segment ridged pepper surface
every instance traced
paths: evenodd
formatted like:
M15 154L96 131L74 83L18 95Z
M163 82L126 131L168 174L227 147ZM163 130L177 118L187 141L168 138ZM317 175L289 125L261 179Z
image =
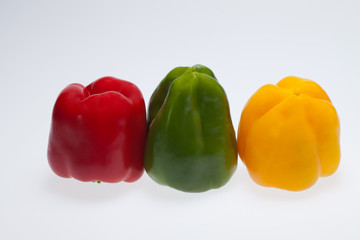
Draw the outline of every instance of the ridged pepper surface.
M236 169L237 163L237 151L235 134L230 115L227 98L223 89L217 81L212 71L206 67L199 64L192 67L178 67L172 70L160 83L152 95L149 104L149 129L145 154L145 169L152 179L161 184L186 192L201 192L220 187L227 183Z
M129 82L111 77L104 77L85 87L80 84L71 84L62 91L57 99L53 110L48 149L48 160L51 168L57 175L67 178L71 177L83 181L117 182L121 181L132 182L140 178L144 171L143 162L147 131L145 105L141 92L135 85Z
M241 159L247 167L249 173L255 182L261 185L296 191L303 190L313 185L320 176L328 176L334 173L338 167L340 158L340 145L339 140L340 128L338 116L334 107L327 94L318 84L313 81L296 77L286 77L275 85L269 84L262 87L250 98L242 112L238 133L238 146Z

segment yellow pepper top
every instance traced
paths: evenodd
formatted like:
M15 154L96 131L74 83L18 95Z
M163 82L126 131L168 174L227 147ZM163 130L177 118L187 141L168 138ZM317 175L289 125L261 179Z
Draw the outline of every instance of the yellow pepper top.
M297 191L306 189L312 186L320 176L328 176L334 173L339 165L340 155L339 134L340 130L338 117L335 109L325 91L316 82L296 77L287 77L278 82L277 86L269 84L262 87L250 98L243 110L238 131L238 151L250 174L254 181L261 185L275 187L288 190Z

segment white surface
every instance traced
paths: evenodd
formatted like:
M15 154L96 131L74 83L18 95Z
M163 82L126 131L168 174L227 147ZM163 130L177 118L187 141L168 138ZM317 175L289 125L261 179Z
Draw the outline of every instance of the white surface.
M0 239L218 239L360 239L360 195L359 126L360 26L360 1L305 0L297 1L208 1L88 1L2 1L0 3L0 78L1 84L0 105L1 109L0 134L2 186L0 202ZM184 193L156 184L146 174L136 183L101 184L85 183L57 177L48 166L46 152L52 107L59 92L69 83L78 82L85 85L105 75L110 75L134 82L142 90L146 103L160 80L173 68L180 65L192 65L198 63L206 65L213 70L226 91L230 103L233 123L237 130L241 111L248 98L263 84L275 83L285 76L294 75L315 80L327 91L340 116L342 156L340 167L334 176L320 179L313 188L300 192L290 192L258 186L250 178L241 160L232 179L223 188L199 194Z

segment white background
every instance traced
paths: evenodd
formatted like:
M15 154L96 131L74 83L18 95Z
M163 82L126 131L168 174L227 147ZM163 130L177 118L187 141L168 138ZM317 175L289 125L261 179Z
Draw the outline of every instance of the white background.
M0 200L0 239L360 239L360 160L359 123L360 29L360 2L343 0L259 1L209 1L184 0L180 1L99 1L32 1L0 0L0 110L1 185ZM103 76L110 75L134 82L142 91L147 105L151 94L161 79L175 66L205 64L212 69L227 93L234 125L237 130L241 111L248 98L262 85L277 82L289 74L315 80L326 90L337 110L341 121L341 137L342 157L339 169L333 176L321 179L310 189L298 193L258 186L251 180L241 160L232 179L223 188L198 194L183 193L155 183L146 174L136 183L98 184L81 182L56 176L48 165L46 155L52 108L58 94L68 84L78 82L86 85Z

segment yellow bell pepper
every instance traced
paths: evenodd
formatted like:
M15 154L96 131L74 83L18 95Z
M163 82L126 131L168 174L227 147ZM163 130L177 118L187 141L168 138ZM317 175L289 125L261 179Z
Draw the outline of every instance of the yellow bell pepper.
M339 139L340 129L338 115L327 94L318 84L310 80L294 77L286 77L275 85L268 84L260 88L249 100L243 110L240 121L238 132L238 149L240 156L253 180L260 185L279 188L294 191L304 190L312 186L320 176L329 176L337 170L340 159L340 148Z

